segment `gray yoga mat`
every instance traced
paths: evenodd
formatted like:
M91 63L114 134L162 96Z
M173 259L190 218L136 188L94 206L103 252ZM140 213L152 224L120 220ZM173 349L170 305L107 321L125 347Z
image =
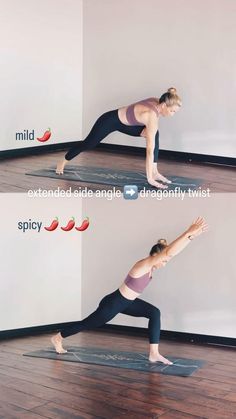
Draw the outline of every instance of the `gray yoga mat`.
M104 184L112 186L124 187L126 185L137 185L139 190L144 189L144 187L148 190L153 189L147 182L145 173L136 171L116 170L109 168L78 166L66 166L63 175L57 175L55 172L55 168L48 168L27 172L26 175L52 178L99 184ZM203 179L195 179L176 176L167 176L172 182L168 187L169 190L174 189L179 186L181 191L188 191L188 189L194 190L203 184Z
M149 362L148 357L146 353L136 353L115 351L92 347L84 348L86 347L67 347L67 353L62 355L57 354L54 349L51 348L30 352L23 355L26 356L51 359L65 361L99 365L136 370L159 373L168 375L183 376L190 376L200 367L204 364L205 361L173 357L167 357L175 364L171 365L165 365L162 363L153 363Z

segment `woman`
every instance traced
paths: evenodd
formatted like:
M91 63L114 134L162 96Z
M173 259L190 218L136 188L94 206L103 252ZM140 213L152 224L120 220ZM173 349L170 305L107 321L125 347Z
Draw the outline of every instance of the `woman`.
M178 111L181 105L181 101L175 88L170 88L159 98L149 98L115 110L107 112L98 118L89 134L84 141L79 142L67 152L64 159L58 163L56 170L57 175L63 174L65 164L81 152L95 148L104 138L112 132L117 131L133 136L141 136L146 138L146 174L149 185L159 188L167 188L167 186L157 182L158 180L164 183L172 183L166 178L160 174L157 168L157 164L159 147L159 134L158 125L160 116L172 116Z
M68 351L63 349L62 343L62 339L82 331L93 329L101 326L113 319L118 313L121 313L136 317L144 317L149 319L148 327L149 333L149 362L161 362L168 365L173 364L159 353L160 327L160 310L154 306L138 298L141 293L151 280L153 271L162 267L173 257L179 253L196 237L207 230L207 224L203 218L197 218L191 226L180 236L168 246L164 239L159 240L151 249L149 256L137 262L130 270L125 280L117 290L107 295L101 300L97 309L84 320L75 322L72 326L67 327L60 332L51 339L57 353L62 354Z

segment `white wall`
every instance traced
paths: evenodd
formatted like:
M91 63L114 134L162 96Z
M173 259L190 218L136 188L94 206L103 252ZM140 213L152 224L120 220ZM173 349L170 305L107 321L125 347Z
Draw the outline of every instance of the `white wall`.
M236 35L235 21L236 13L236 4L234 0L207 0L202 4L196 0L171 0L166 3L161 0L98 0L43 0L39 3L35 0L1 0L0 5L0 90L1 96L0 111L2 119L0 134L0 151L42 145L37 141L16 141L16 132L35 131L35 137L41 137L49 126L53 132L48 144L77 140L82 137L82 112L84 111L83 135L87 134L96 118L103 112L149 96L159 96L164 90L173 85L177 87L183 100L183 109L172 119L161 119L160 126L162 149L232 157L236 157L236 147L235 142L236 124L234 115L236 87L236 64L234 42ZM136 139L115 133L105 141L121 144L144 146L144 139Z
M80 319L81 315L81 242L82 234L74 230L67 232L60 230L60 225L65 225L72 215L76 218L76 223L80 223L82 219L82 201L77 198L30 198L25 194L0 194L1 215L0 222L1 235L0 240L1 268L0 293L0 331L28 327L71 321ZM24 233L18 227L18 221L42 221L44 226L48 226L56 215L60 222L58 229L53 232L48 232L43 229L38 233L32 230Z
M176 86L183 101L183 108L173 119L162 119L160 123L160 141L161 149L232 157L236 157L236 121L235 117L236 71L235 41L236 37L236 0L206 0L202 2L195 0L171 0L167 2L160 0L85 0L84 5L84 79L83 99L84 115L83 131L85 135L101 112L119 107L149 96L160 96L168 87ZM118 144L144 146L144 139L136 139L115 133L105 141Z
M235 247L233 231L235 224L235 194L218 194L206 199L194 199L187 198L183 201L177 198L158 201L154 199L139 199L135 201L97 199L61 198L37 198L31 199L24 194L1 194L0 199L1 210L0 229L1 278L0 283L0 330L6 330L78 320L93 311L104 295L117 289L134 263L145 256L158 238L165 237L169 242L177 236L200 214L205 216L210 225L210 231L192 243L163 269L155 272L152 282L141 297L161 308L162 313L162 328L168 330L231 337L236 337L235 332L236 313L235 302L236 288ZM42 221L44 226L49 224L55 216L59 217L60 225L65 225L71 216L75 216L77 224L86 216L90 216L90 228L83 233L75 231L64 232L59 229L54 232L47 232L42 229L40 233L33 231L23 232L17 229L19 221ZM144 319L137 319L119 314L112 323L116 324L145 327L148 322Z
M164 268L155 272L151 283L141 297L159 307L162 313L162 329L167 330L230 337L236 337L236 302L235 297L236 293L235 240L233 232L235 224L235 194L215 194L211 198L199 199L186 198L183 202L175 197L160 201L153 199L139 199L135 201L126 201L122 199L118 199L111 201L90 199L83 202L83 211L84 215L88 213L93 221L93 229L83 236L82 311L83 317L93 311L102 297L118 288L132 266L136 261L146 256L154 243L160 238L165 238L170 242L183 232L198 215L203 215L209 223L210 231L192 242L182 253L175 258ZM138 319L120 314L111 322L115 324L142 327L146 327L147 323L146 319Z
M46 144L58 143L80 139L82 130L82 0L21 0L0 0L0 68L0 91L1 95L0 108L1 119L0 138L0 151L42 145L37 140L31 141L16 141L16 132L30 131L35 130L35 137L41 137L47 129L51 128L52 136Z

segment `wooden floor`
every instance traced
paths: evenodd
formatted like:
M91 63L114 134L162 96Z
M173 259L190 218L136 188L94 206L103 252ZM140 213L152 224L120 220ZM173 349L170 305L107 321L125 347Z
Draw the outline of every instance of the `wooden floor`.
M84 183L41 177L43 178L25 175L27 171L49 167L56 167L56 162L64 156L65 152L56 152L42 155L2 160L0 162L0 192L26 192L30 189L35 190L41 188L47 190L54 190L58 188L66 190L71 187L72 192L80 186L93 189L94 185ZM226 167L218 165L211 165L192 163L186 163L164 160L160 160L159 165L159 171L165 175L175 175L203 179L202 189L210 188L211 192L236 192L236 170L232 167ZM143 156L133 155L128 155L97 150L82 153L79 157L75 158L72 163L74 165L86 165L103 167L116 169L137 170L145 171L145 160ZM101 185L96 185L96 189L109 189L109 186Z
M97 418L116 419L120 418L131 419L160 418L165 419L206 418L215 419L236 418L236 350L228 348L201 346L190 344L162 341L160 346L161 352L165 357L169 355L206 360L206 364L192 376L188 377L167 376L155 373L150 373L124 369L35 358L23 357L22 353L50 346L49 335L37 336L0 341L0 418L35 419L46 418L63 419L82 418L86 419ZM147 351L147 339L143 337L130 336L100 331L86 332L71 337L65 342L69 345L107 347L118 350Z

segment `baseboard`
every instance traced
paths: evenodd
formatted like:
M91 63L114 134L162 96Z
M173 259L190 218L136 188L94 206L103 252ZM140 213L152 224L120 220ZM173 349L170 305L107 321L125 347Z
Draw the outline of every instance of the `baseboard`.
M38 335L45 333L49 333L58 331L65 327L66 327L72 324L72 322L68 323L69 322L65 323L62 323L46 325L30 327L15 329L0 331L0 340L29 336Z
M236 338L207 335L178 332L173 331L161 330L161 340L172 340L178 342L185 342L195 344L215 345L219 346L236 347ZM60 330L73 324L73 322L66 323L52 324L48 325L38 326L12 330L0 331L0 340L22 337L39 335L47 333L51 333L56 332ZM115 333L124 335L143 336L148 337L148 332L147 328L132 327L128 326L112 325L108 324L96 329L95 328L96 332L102 331L102 332L106 331L108 333Z
M197 334L173 331L161 330L161 339L166 340L171 340L179 342L184 342L202 344L211 345L215 345L231 347L236 347L236 338L208 335ZM143 328L126 326L112 325L108 324L99 329L118 333L132 335L130 334L141 336L148 336L148 332L147 328Z
M0 151L0 158L1 160L14 158L30 156L47 154L48 153L58 151L64 151L75 145L76 142L71 142L63 143L44 145L31 147L15 149L10 150Z
M236 158L209 155L193 153L181 152L166 150L161 149L159 153L160 159L166 159L170 160L186 162L190 163L194 162L199 163L221 165L225 166L236 167ZM29 156L38 155L42 155L51 152L68 150L68 149L76 144L76 142L71 142L30 147L11 150L0 151L0 160L6 159ZM144 147L138 147L122 145L104 143L100 143L96 148L96 150L105 151L115 153L133 155L140 155L145 156L146 150Z
M160 149L159 154L159 158L163 159L186 162L190 163L197 162L195 163L213 164L236 167L236 158L227 157L210 155L201 154L184 152L179 152L170 150L166 150ZM146 152L146 149L142 147L137 147L104 143L100 143L97 148L98 149L110 152L117 152L123 154L135 155L140 155L145 156Z

